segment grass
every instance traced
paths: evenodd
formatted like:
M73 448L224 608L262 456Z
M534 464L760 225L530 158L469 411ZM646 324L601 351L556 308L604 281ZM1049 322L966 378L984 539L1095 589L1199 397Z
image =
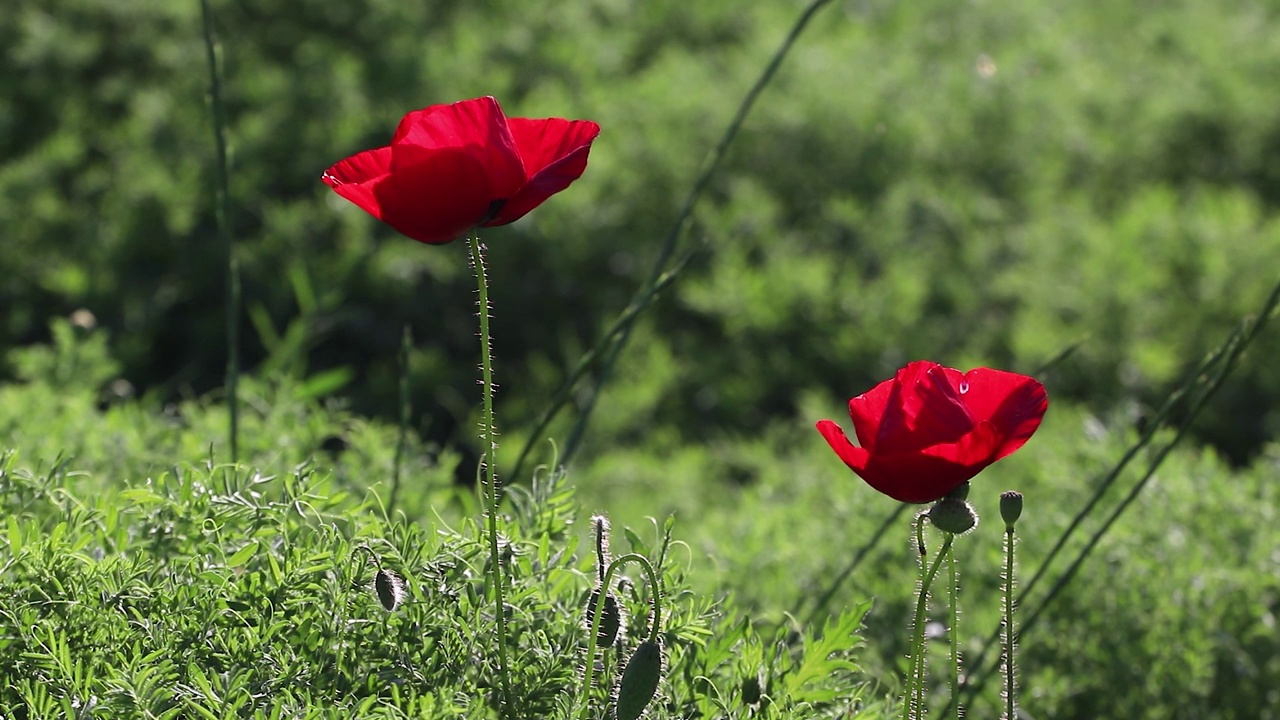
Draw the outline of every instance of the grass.
M295 385L245 378L244 450L256 465L221 465L206 444L226 425L223 405L196 401L162 410L133 400L96 409L97 393L86 387L54 386L45 378L0 388L0 427L21 449L0 456L0 592L13 599L0 610L0 662L11 679L0 686L0 711L10 717L494 717L497 702L493 606L486 601L488 552L477 497L453 484L451 461L410 440L401 492L403 512L389 517L384 510L400 429L364 421L300 395ZM664 595L662 629L668 670L650 718L734 712L766 717L881 717L878 695L855 663L866 602L833 615L817 630L757 621L730 596L693 592L689 577L695 553L679 539L681 524L672 521L617 531L614 543L655 563ZM585 601L596 580L593 552L581 550L580 502L563 473L540 469L532 479L509 490L498 527L506 557L514 714L523 717L567 717L585 666ZM618 586L628 620L621 646L597 655L599 678L589 699L601 713L626 651L646 635L648 585L636 576ZM100 335L88 334L37 355L54 367L84 366L98 357ZM372 588L378 565L407 579L407 601L389 614ZM758 680L768 688L766 700L743 705L740 688ZM344 437L345 449L331 455L318 449L332 436ZM72 454L42 455L57 444Z
M202 399L162 408L143 400L105 402L86 379L106 358L101 333L67 329L63 345L24 350L27 381L0 387L0 432L11 441L1 476L0 591L14 599L0 611L0 666L16 670L0 692L0 709L11 716L299 717L494 717L492 606L485 602L487 564L478 497L453 482L456 456L410 437L404 461L400 512L384 513L400 430L312 398L295 381L244 378L244 465L224 466L208 450L225 428L225 407ZM778 426L762 438L707 448L705 454L659 460L624 456L582 467L570 477L544 470L515 484L499 518L510 569L511 669L517 713L529 717L567 717L585 660L585 606L597 577L583 507L613 515L615 552L638 552L658 565L663 589L668 671L648 717L848 717L891 716L916 566L905 517L837 590L829 612L804 625L800 610L825 589L895 507L834 464L811 429ZM1020 646L1024 707L1059 717L1270 717L1269 690L1280 676L1276 638L1267 623L1280 609L1273 548L1280 544L1273 454L1247 469L1233 469L1206 450L1176 447L1123 520L1113 526ZM1000 618L1002 554L997 490L1015 486L1028 497L1018 533L1022 581L1041 563L1070 520L1140 435L1125 416L1104 417L1056 404L1030 446L977 478L971 500L986 521L960 544L964 657L973 659ZM388 615L371 590L375 567L364 547L408 581L408 602ZM631 646L645 634L646 583L634 576L621 588ZM930 641L930 708L945 705L946 642ZM616 651L599 656L596 707L600 711L622 660ZM967 705L971 713L998 713L998 682ZM692 482L704 473L714 477L730 459L745 483ZM1132 487L1142 472L1121 472L1117 491ZM1108 511L1120 500L1115 489L1099 502ZM1085 539L1071 539L1065 557L1083 550ZM1093 531L1104 516L1090 514L1083 526ZM1024 612L1044 598L1041 593L1023 599ZM1165 429L1154 434L1157 446L1175 435Z

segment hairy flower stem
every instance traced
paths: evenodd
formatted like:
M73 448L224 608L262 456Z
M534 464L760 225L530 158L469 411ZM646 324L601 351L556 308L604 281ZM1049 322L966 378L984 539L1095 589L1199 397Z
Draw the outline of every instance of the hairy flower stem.
M477 230L473 230L469 239L471 259L477 280L478 296L477 300L481 343L481 364L483 393L482 438L485 449L482 459L485 470L485 483L490 559L490 580L494 594L499 672L503 698L500 704L500 717L507 717L512 696L506 658L506 639L507 633L504 594L504 573L502 569L497 527L500 499L500 492L496 476L496 443L493 407L493 380L487 278L482 248Z
M241 291L238 264L229 226L229 194L228 165L225 135L225 110L222 99L220 66L211 10L207 0L201 0L203 31L210 77L210 100L212 124L216 154L215 216L219 234L227 254L226 334L228 355L225 379L228 410L228 435L230 459L233 464L238 461L238 432L239 312Z
M637 553L630 553L614 559L600 575L600 587L609 587L615 573L626 563L638 563L645 572L650 587L651 613L647 641L655 643L658 639L661 621L661 591L656 571L647 558ZM589 710L589 694L594 681L595 664L594 659L604 602L594 603L589 631L587 637L588 651L581 689L577 699L579 711L572 715L580 720Z
M924 630L929 589L940 567L942 560L948 556L955 536L947 532L946 536L937 556L922 578L913 621L913 636L911 660L912 676L909 680L908 697L904 703L901 718L905 720L912 720L918 717L923 705L925 671L926 665L924 655Z
M950 703L954 711L955 720L960 720L961 714L959 707L959 670L960 666L959 651L958 618L957 600L958 592L958 580L957 561L955 555L954 548L949 548L947 554L949 559L950 577L949 609L950 665L951 674L950 683L951 699Z
M1016 720L1016 669L1015 656L1016 636L1014 624L1014 553L1015 542L1014 528L1010 526L1006 528L1005 543L1004 606L1004 649L1005 655L1003 667L1005 679L1006 720Z

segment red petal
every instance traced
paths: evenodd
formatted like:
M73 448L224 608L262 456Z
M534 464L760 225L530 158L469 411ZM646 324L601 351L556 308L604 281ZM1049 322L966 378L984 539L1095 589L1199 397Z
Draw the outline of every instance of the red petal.
M599 125L590 121L571 121L557 118L543 119L509 118L509 126L529 179L522 188L505 202L498 215L483 225L492 226L508 224L522 217L554 194L563 190L580 177L585 170L591 144L601 131Z
M953 384L952 373L958 378L959 374L932 362L918 361L909 364L897 372L878 430L875 443L875 452L888 454L915 451L939 444L956 442L972 429L974 422L962 401L958 390Z
M990 420L1003 439L994 459L1005 457L1021 447L1038 428L1048 407L1048 399L1044 386L1033 378L1019 374L985 368L977 368L964 375L969 387L964 399L975 417L980 420Z
M829 420L822 420L815 424L817 428L842 461L861 476L871 455L866 449L852 445L839 425Z
M927 503L940 499L956 487L969 480L994 461L993 453L999 442L998 434L989 425L981 424L958 442L929 448L921 452L908 452L873 456L864 471L859 473L873 488L899 501L913 503Z
M509 197L524 185L527 174L507 120L496 100L490 96L451 104L433 106L407 114L401 121L393 138L392 173L410 169L430 160L438 152L462 152L468 154L485 171L492 194L485 204Z
M489 169L468 149L438 150L416 165L396 170L377 183L373 191L381 211L379 218L406 236L424 243L437 244L447 243L463 235L484 218L494 195L493 179Z
M870 451L875 451L878 432L896 382L896 378L881 382L869 391L851 399L848 404L850 414L860 445Z
M345 159L335 164L322 176L322 180L342 196L378 219L382 218L381 208L374 193L374 188L390 171L391 150L388 146L363 152Z
M958 370L937 366L927 371L924 378L915 388L919 402L913 422L913 446L918 448L957 442L973 430L977 422L965 402L963 376Z

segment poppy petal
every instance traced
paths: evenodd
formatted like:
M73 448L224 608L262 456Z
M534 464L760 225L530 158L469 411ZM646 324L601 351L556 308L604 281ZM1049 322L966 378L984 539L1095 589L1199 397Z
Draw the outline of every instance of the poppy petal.
M851 399L848 404L849 413L854 425L855 432L862 447L875 453L877 437L898 381L896 377L880 383L870 390Z
M986 424L980 424L958 442L936 446L923 451L873 455L864 471L857 473L878 491L904 502L925 503L939 499L956 487L970 480L994 461L994 453L1000 439L994 428Z
M918 448L957 442L973 429L976 421L966 404L965 397L968 388L963 383L963 376L956 370L937 366L926 372L923 379L915 389L919 401L912 423L914 446Z
M816 427L841 460L857 473L861 474L865 469L871 455L866 449L852 444L843 430L837 423L829 420L823 420L816 423Z
M391 150L388 146L359 153L334 164L322 175L322 180L340 195L378 219L382 219L381 208L374 193L374 187L390 173Z
M996 460L1003 458L1020 448L1026 443L1039 427L1048 408L1048 400L1047 393L1043 385L1034 380L1020 386L1007 396L1005 400L992 416L991 423L1002 433L1003 440L995 455Z
M589 121L572 121L556 118L534 120L510 117L508 124L529 178L518 192L507 199L496 216L483 225L492 226L508 224L519 219L553 195L563 190L580 177L585 170L591 145L600 132L599 124Z
M424 243L441 244L455 240L481 221L487 212L492 193L491 174L472 152L461 148L437 151L416 165L402 168L378 183L373 190L381 212L379 218L406 236Z
M940 364L928 362L913 362L899 371L877 434L876 451L882 453L898 453L915 451L938 444L955 442L973 427L973 420L966 409L952 378Z
M402 119L392 140L393 155L391 170L395 172L421 165L438 152L465 151L486 171L492 195L485 200L486 207L495 199L510 197L525 183L526 171L506 118L496 100L490 96L451 104L431 107L409 113Z

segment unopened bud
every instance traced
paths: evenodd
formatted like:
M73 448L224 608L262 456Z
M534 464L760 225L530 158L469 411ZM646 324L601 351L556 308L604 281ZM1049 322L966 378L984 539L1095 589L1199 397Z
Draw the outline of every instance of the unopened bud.
M1002 518L1005 522L1007 531L1012 531L1016 522L1020 518L1023 508L1023 495L1015 491L1008 491L1001 494L1000 499L1000 510Z
M379 569L375 576L375 592L382 606L389 612L395 611L403 602L407 595L403 579L393 571L384 569Z
M928 512L928 516L933 525L942 531L958 535L968 532L977 525L978 519L975 511L967 502L948 496L937 502Z
M664 669L664 661L661 643L657 641L647 641L640 644L632 655L623 671L622 675L614 695L614 720L638 720L655 695Z

